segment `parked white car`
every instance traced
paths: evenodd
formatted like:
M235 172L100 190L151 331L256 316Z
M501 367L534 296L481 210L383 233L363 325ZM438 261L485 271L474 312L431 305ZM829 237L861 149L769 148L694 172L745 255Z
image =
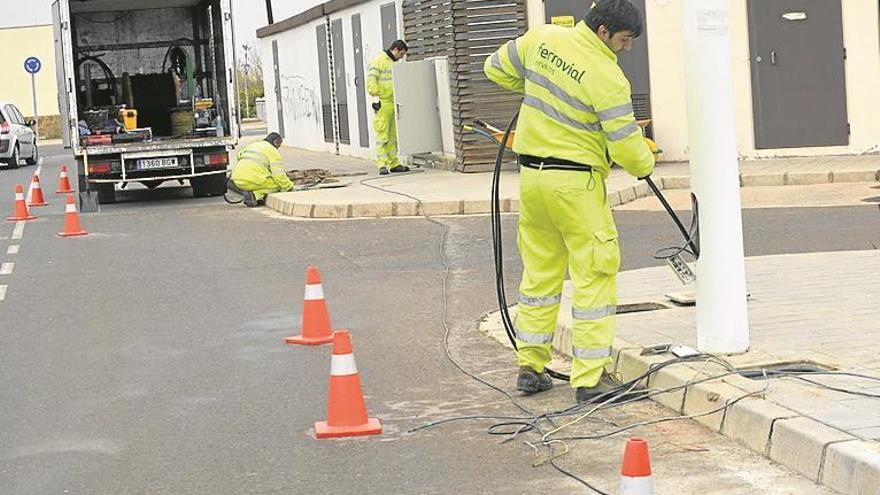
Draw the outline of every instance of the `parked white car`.
M27 121L15 105L0 101L0 164L4 164L9 168L17 168L23 159L27 165L35 165L38 161L39 155L36 137L32 128L36 125L34 120Z

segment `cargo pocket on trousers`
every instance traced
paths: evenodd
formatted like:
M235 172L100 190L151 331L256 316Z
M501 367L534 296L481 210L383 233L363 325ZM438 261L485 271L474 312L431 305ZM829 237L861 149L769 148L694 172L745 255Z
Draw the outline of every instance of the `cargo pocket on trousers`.
M613 226L593 232L593 270L598 274L606 276L612 276L617 274L619 270L621 260L618 239L618 233Z

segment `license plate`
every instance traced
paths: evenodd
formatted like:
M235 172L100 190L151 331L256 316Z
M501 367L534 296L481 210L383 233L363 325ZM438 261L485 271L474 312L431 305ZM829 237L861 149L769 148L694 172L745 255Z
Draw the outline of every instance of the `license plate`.
M178 157L171 157L169 158L161 158L141 159L137 161L137 166L139 170L143 170L178 167Z

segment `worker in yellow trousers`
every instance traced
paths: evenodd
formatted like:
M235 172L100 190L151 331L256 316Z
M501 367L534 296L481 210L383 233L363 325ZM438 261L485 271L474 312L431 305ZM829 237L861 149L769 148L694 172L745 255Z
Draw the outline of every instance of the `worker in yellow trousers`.
M655 161L635 120L630 85L618 64L616 53L629 50L643 27L641 15L628 0L599 0L574 28L549 25L535 27L522 36L505 44L486 60L483 70L492 81L507 89L524 94L513 146L521 165L518 245L524 267L515 329L520 369L516 389L530 394L552 388L552 380L546 372L567 268L573 283L573 360L570 382L580 403L612 390L618 384L603 370L612 360L611 355L616 307L616 278L620 263L618 235L607 198L605 183L613 161L632 175L641 178L651 175Z
M367 79L367 92L374 100L372 104L375 113L373 123L377 141L377 165L382 176L391 173L408 172L409 168L401 164L398 158L397 133L394 105L394 92L392 76L392 64L402 59L406 54L408 47L404 41L396 40L381 54L374 58L370 64Z
M238 160L232 172L232 181L244 197L244 204L249 207L254 207L265 202L265 198L268 194L293 190L294 185L287 175L282 162L282 156L278 150L283 142L283 138L277 133L272 132L263 140L254 142L242 148L238 155Z

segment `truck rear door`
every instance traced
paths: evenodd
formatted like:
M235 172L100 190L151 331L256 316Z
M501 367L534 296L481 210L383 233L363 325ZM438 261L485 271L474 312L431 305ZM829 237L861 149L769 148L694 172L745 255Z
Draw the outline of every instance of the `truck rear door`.
M68 0L55 0L52 5L53 24L56 62L56 73L58 88L59 110L61 114L61 129L65 148L78 147L78 135L74 134L76 127L76 119L71 117L77 115L77 107L75 93L73 53L72 44L70 18Z
M220 0L222 15L222 27L224 51L225 53L224 60L226 63L226 77L228 106L229 111L226 119L229 123L229 135L237 137L239 133L238 125L239 121L238 99L236 75L236 54L232 22L233 20L232 0Z

